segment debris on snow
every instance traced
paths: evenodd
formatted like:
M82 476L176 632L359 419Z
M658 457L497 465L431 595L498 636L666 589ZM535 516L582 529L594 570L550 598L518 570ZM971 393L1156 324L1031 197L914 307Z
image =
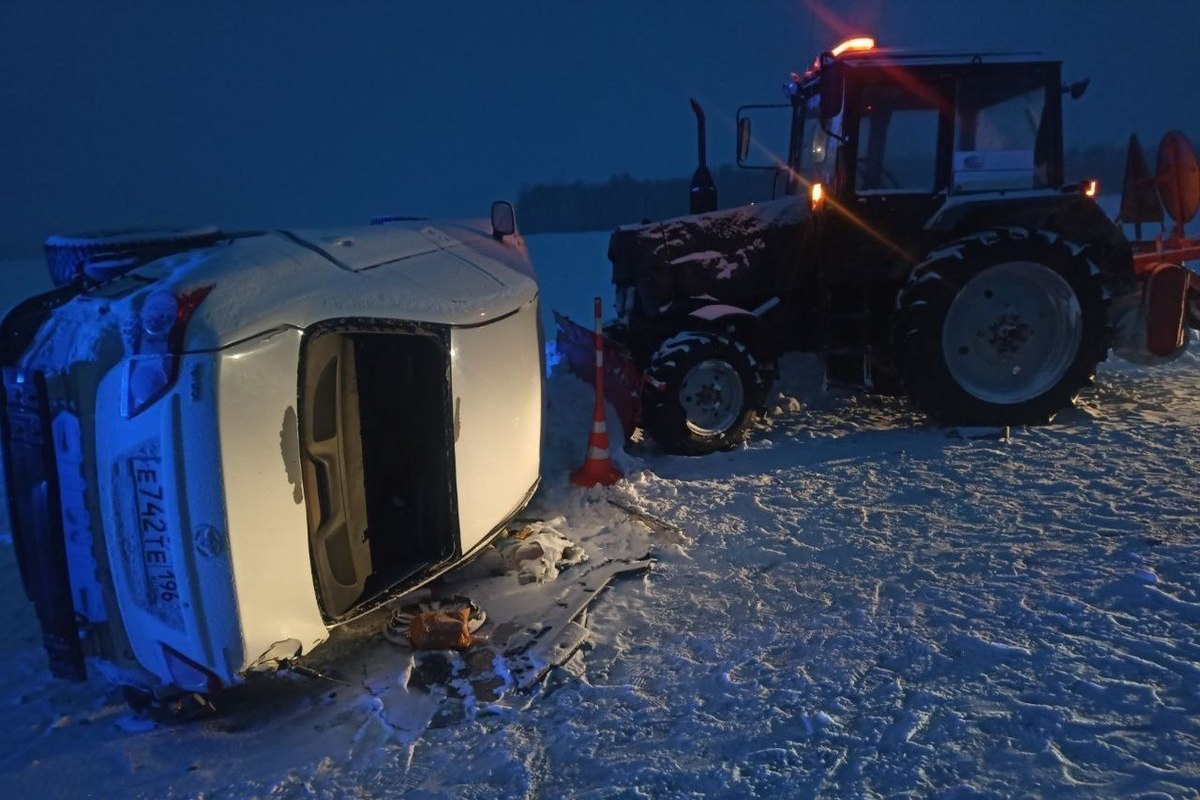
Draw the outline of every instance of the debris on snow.
M407 604L394 611L385 628L385 636L394 643L408 645L417 650L466 650L484 640L473 635L486 620L485 612L467 597L455 596L447 598L430 598Z
M468 625L470 610L467 606L452 612L423 612L416 615L409 626L409 638L414 648L420 650L467 650L477 642L471 634Z
M510 537L499 540L496 546L505 558L511 568L515 569L520 583L538 582L543 583L555 580L562 570L587 560L587 553L575 543L560 534L556 528L564 523L565 519L559 517L547 522L534 522L527 524Z
M605 500L614 507L619 509L644 526L652 533L667 536L673 539L684 539L683 531L677 526L664 519L637 508L622 500L610 497Z

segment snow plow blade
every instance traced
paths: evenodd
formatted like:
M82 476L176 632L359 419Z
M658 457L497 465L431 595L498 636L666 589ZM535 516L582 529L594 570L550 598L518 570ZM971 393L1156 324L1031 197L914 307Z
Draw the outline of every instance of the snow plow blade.
M604 350L605 398L617 413L625 440L628 441L641 421L641 396L642 376L626 346L607 337L602 337ZM572 373L590 385L595 383L595 333L555 311L557 350L566 361Z

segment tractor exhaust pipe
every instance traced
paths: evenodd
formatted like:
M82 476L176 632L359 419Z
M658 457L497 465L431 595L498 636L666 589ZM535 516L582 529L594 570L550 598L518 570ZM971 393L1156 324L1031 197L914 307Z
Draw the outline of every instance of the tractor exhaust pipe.
M696 99L688 99L697 120L698 154L698 165L693 175L689 195L689 207L691 215L716 211L718 204L716 187L706 162L706 128L704 111Z

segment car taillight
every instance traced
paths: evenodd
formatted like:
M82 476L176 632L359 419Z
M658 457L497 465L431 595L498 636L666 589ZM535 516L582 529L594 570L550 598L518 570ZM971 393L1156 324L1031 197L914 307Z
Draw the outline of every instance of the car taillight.
M128 419L135 416L165 394L175 382L178 374L178 357L182 348L184 328L195 309L214 288L210 285L178 294L162 291L151 292L143 301L140 311L127 333L130 355L125 364L121 410L122 416Z
M163 651L165 661L172 678L174 685L186 691L207 694L212 693L221 688L222 682L218 677L208 670L192 661L165 644L160 643Z

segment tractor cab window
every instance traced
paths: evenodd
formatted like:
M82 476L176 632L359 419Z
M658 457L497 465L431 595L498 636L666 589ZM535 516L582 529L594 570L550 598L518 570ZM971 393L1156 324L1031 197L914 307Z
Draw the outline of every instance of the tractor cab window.
M938 96L932 91L918 91L895 84L864 85L858 101L859 122L855 186L858 194L933 193L936 181L939 125Z
M827 130L819 125L815 125L809 149L809 159L816 169L823 169L828 160L828 148L829 138Z
M823 126L819 124L816 113L809 113L805 118L800 147L798 172L807 181L826 181L832 160L829 151L829 138Z
M834 143L819 119L819 95L807 97L804 107L796 115L789 145L789 163L803 192L808 192L807 186L814 182L827 182L831 180L836 152Z
M1047 83L1045 74L1028 72L1006 79L998 79L995 74L985 73L963 77L958 82L956 93L955 145L953 160L953 186L955 191L976 191L1041 188L1050 184L1050 166L1047 162L1050 128L1046 123Z

